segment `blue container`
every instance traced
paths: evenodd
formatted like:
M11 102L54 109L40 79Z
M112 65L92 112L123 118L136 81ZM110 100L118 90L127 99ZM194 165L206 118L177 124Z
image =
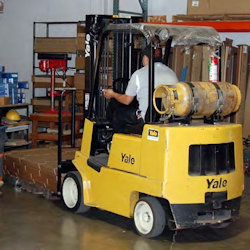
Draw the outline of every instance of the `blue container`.
M28 89L29 85L28 87L28 82L24 81L25 82L18 82L18 88L27 89Z
M4 72L5 71L5 67L4 66L0 66L0 72Z
M0 96L3 97L9 97L9 93L8 90L4 89L1 89L0 87Z
M2 73L2 77L6 83L11 84L18 84L18 73Z
M3 77L6 78L16 78L17 80L18 76L18 73L16 72L11 72L9 73L5 72L4 74L3 72Z
M21 92L22 93L18 93L18 103L25 103L26 101L26 94Z
M0 93L1 97L8 97L9 95L9 85L7 83L3 83L0 79Z
M16 104L18 103L18 99L17 95L18 91L17 87L18 85L18 73L13 72L9 73L2 72L1 75L2 78L0 78L0 94L1 96L10 97L11 104Z
M9 95L11 104L17 104L18 102L18 92L17 85L15 84L8 84L9 88Z

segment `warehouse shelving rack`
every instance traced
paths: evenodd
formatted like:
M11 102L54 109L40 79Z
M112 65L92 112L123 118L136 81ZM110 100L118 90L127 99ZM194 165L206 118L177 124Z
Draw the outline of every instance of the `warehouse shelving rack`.
M173 22L167 22L163 24L175 25L179 25L198 26L208 26L212 27L218 31L219 32L227 32L229 33L234 32L232 33L239 32L250 32L250 20L241 20L237 21L193 21ZM160 23L154 23L157 24L162 24Z
M46 38L67 39L75 39L77 44L77 35L73 36L58 36L53 28L56 26L64 27L71 26L75 26L75 31L77 31L77 25L84 25L86 21L68 21L56 22L58 21L52 22L46 22L40 21L42 22L34 22L33 25L33 68L32 72L33 76L40 74L41 76L41 72L39 70L37 57L38 53L67 53L73 55L77 55L78 51L77 50L77 45L76 46L75 51L69 50L68 52L67 50L61 51L45 51L47 50L40 51L36 51L36 39L42 38ZM42 84L36 85L33 81L33 89L32 98L36 97L35 89L39 88L48 88L47 84L43 86ZM66 67L74 73L78 71L77 70L73 61L75 57L72 57L70 61L71 67ZM41 29L43 32L43 36L37 33L41 33ZM48 73L43 75L48 75ZM45 95L48 96L48 94Z
M35 50L35 45L37 37L38 38L52 38L54 37L50 32L52 24L53 25L76 25L80 22L34 22L33 25L33 69L32 71L33 75L36 75L37 71L35 71L39 68L36 64L36 55L38 54ZM45 35L43 36L37 36L37 32L38 26L45 26ZM35 88L36 88L33 84L33 99L35 96ZM55 38L60 38L64 39L66 37L57 37ZM47 53L50 51L43 51L43 53ZM74 69L74 67L71 68Z
M139 3L142 10L142 13L129 11L120 10L119 5L119 0L113 0L113 13L114 15L125 14L133 15L142 16L144 22L146 22L148 17L148 0L138 0Z

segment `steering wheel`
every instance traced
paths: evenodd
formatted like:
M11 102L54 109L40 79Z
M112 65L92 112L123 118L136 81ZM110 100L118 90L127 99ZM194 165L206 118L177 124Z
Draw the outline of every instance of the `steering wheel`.
M128 84L128 79L120 77L120 78L115 79L113 82L113 88L114 92L121 94L124 94Z

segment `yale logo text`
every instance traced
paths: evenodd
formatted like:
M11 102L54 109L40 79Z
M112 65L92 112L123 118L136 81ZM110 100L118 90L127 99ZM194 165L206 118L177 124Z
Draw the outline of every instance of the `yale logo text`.
M158 130L149 128L147 134L147 138L148 140L157 141L159 140L159 131Z
M86 34L85 45L85 58L90 56L90 38L91 38L89 34Z
M212 180L207 179L207 188L219 188L226 187L227 185L227 180L223 180L221 177L219 180L211 179Z
M133 165L135 163L135 159L132 155L128 155L125 153L121 153L121 158L122 162Z
M158 131L153 129L149 129L148 132L148 134L149 136L158 137Z

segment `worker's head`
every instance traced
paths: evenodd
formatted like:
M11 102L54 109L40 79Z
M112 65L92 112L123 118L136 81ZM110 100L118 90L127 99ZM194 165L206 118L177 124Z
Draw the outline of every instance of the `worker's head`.
M143 66L145 66L149 64L149 61L151 50L150 46L146 46L142 51L142 60ZM162 52L160 48L158 48L154 50L154 62L161 62L162 60Z

